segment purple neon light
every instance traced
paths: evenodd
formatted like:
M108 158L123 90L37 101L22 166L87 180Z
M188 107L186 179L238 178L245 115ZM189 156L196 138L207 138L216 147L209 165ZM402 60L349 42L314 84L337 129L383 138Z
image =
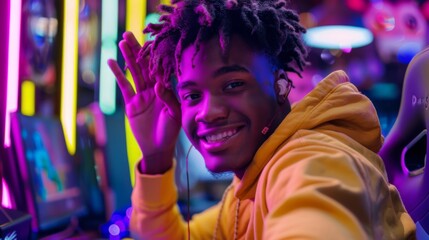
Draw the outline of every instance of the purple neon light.
M2 181L2 206L11 209L13 207L12 202L12 201L9 188L7 184L3 178Z
M21 16L21 12L22 0L10 0L10 16L8 58L7 86L6 110L5 119L5 127L4 146L9 148L10 144L10 113L17 111L18 105L18 95L19 73L19 56L20 38Z

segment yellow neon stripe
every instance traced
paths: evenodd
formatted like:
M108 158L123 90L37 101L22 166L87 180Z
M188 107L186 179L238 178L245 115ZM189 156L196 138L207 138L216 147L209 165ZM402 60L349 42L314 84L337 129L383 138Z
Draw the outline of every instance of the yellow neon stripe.
M140 44L143 44L144 39L143 36L142 32L144 27L144 23L146 15L146 7L147 5L146 0L127 0L126 3L126 29L127 31L131 31L136 37Z
M79 1L71 0L64 0L64 32L62 50L63 48L62 61L62 74L61 95L60 118L62 122L68 150L70 154L74 154L76 149L76 128L77 94L77 81L78 37L78 33Z
M35 86L34 82L29 80L26 80L22 82L21 87L21 112L23 115L32 116L35 114L35 101L36 103L35 94Z
M142 32L144 27L144 23L146 16L146 0L126 0L126 31L133 32L140 44L144 44L144 38ZM135 180L134 168L138 161L142 158L142 154L140 149L135 139L130 127L129 122L127 117L125 117L125 129L127 149L130 177L133 187ZM127 71L126 76L130 81L135 89L131 74Z
M143 156L141 151L132 132L129 122L127 117L125 117L125 125L126 141L128 158L130 177L132 185L134 186L134 179L135 179L134 175L135 166L142 157Z

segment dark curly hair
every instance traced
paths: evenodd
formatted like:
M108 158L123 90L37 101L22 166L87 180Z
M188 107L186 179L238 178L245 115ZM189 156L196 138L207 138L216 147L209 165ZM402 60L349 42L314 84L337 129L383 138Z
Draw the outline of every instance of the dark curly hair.
M159 9L162 13L159 24L149 24L143 32L155 36L155 40L146 42L139 54L138 62L142 57L150 56L149 63L150 74L162 74L164 83L170 87L170 77L174 74L181 75L180 61L183 50L194 43L197 50L194 56L198 53L200 44L216 36L222 49L223 57L227 56L231 36L238 33L252 48L265 54L269 57L275 67L300 74L306 64L307 50L302 41L302 35L306 30L300 25L298 16L292 9L288 8L288 3L284 0L173 0L171 5L160 5Z

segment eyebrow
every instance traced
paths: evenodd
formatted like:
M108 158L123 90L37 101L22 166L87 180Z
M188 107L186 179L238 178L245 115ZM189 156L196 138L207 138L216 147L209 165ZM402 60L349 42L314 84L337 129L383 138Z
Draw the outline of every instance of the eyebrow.
M176 86L176 91L179 91L180 89L184 89L191 86L196 86L196 83L192 81L188 80L190 81L186 80L188 81L179 82Z
M240 65L232 65L230 66L225 66L220 68L213 73L213 77L218 77L224 74L226 74L232 72L248 72L250 71L246 68Z
M248 69L240 65L232 65L228 66L225 66L218 69L211 75L215 78L228 73L235 72L243 72L248 73L249 71ZM191 81L186 81L182 82L179 82L176 87L177 90L189 87L190 86L195 86L196 84L195 82Z

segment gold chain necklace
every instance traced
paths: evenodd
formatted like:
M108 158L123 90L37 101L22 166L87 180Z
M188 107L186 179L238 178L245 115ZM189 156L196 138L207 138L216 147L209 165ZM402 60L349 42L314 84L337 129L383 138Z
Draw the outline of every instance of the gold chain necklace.
M235 219L234 228L234 238L232 239L237 240L238 230L238 226L239 220L238 215L239 217L240 200L239 198L236 205Z
M221 201L221 205L217 219L216 223L212 240L217 240L217 234L220 223L221 217L223 210L225 202L225 198L228 192L232 189L232 185L230 185L224 192ZM239 217L238 219L239 213L240 203L240 199L238 199L236 206L234 226L234 238L232 239L236 240L238 235L238 225Z

